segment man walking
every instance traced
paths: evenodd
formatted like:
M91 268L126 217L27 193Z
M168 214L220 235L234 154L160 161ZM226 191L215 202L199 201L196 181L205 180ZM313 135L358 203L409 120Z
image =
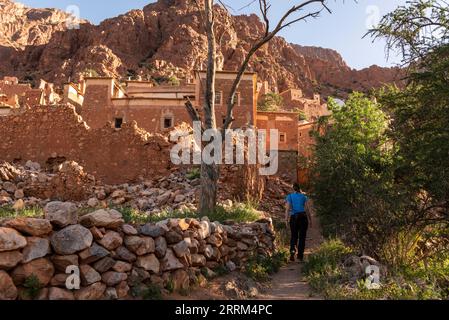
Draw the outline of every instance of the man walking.
M295 261L295 255L297 251L297 258L301 263L304 259L304 255L307 231L309 226L312 227L312 222L310 214L310 210L308 201L308 197L304 195L299 184L295 183L293 186L294 192L290 194L286 197L286 209L285 214L286 224L290 226L291 233L290 250L290 261Z

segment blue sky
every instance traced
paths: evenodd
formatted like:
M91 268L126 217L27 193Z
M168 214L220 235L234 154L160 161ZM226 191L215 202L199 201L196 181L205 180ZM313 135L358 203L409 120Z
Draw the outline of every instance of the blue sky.
M360 69L375 64L383 66L390 66L399 62L398 58L393 55L387 62L384 43L380 41L373 42L370 38L362 39L369 26L385 14L393 10L400 5L405 4L406 0L329 0L329 6L333 12L332 14L324 13L318 19L296 24L282 32L281 36L285 37L287 41L303 45L311 45L335 49L341 54L350 67ZM154 1L147 0L24 0L17 1L33 7L55 7L64 10L70 5L78 5L81 17L94 23L98 23L107 18L116 16L132 9L140 8ZM250 3L252 0L224 0L231 7L230 11L234 14L244 14L258 11L256 4L239 11L244 5ZM272 0L273 5L271 10L273 19L277 18L290 6L295 2L299 4L299 1L287 0Z

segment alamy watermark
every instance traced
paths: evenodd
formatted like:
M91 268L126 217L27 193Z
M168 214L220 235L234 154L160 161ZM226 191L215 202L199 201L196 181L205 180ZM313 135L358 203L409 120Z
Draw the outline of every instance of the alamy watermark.
M71 30L74 29L79 29L80 27L80 8L76 5L68 5L65 11L68 15L66 21L66 25L67 29Z
M373 265L368 265L370 266L366 267L365 274L366 272L365 286L367 289L372 290L380 289L381 285L380 284L380 270L379 266Z
M176 142L170 153L172 163L176 165L184 164L187 165L194 164L198 165L202 163L219 165L224 164L230 165L235 164L242 165L246 164L253 165L260 164L259 175L274 175L278 172L279 156L278 148L279 142L279 131L275 129L269 130L269 139L267 135L267 130L249 128L245 130L239 129L231 129L225 130L224 135L220 129L210 129L202 131L201 122L195 121L193 124L193 132L189 130L173 130L170 134L170 142ZM269 145L269 149L267 152L267 145Z

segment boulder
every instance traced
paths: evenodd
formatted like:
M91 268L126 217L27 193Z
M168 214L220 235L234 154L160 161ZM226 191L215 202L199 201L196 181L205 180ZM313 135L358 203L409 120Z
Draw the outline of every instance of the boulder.
M59 300L63 301L66 300L74 300L74 294L70 291L69 290L56 287L52 287L50 288L49 289L49 294L48 299L51 300Z
M99 202L97 198L91 198L87 201L87 205L92 208L94 208L98 206L99 204Z
M44 286L48 285L54 274L54 267L52 263L48 259L44 258L39 258L28 263L20 265L14 269L11 275L15 284L20 285L24 283L24 281L33 275L36 276L40 284Z
M103 247L95 243L92 246L83 251L79 253L79 257L80 257L83 263L88 264L95 262L111 254L110 253L110 252Z
M78 266L79 264L78 259L78 255L55 255L51 257L51 260L54 266L57 271L65 273L68 266Z
M136 255L129 251L126 247L122 246L116 250L114 255L112 256L116 259L125 261L129 262L133 262L137 259Z
M173 249L167 249L166 254L162 260L161 263L162 271L170 271L178 269L184 268L184 266L176 257L172 250Z
M132 226L128 224L124 224L122 227L122 231L127 235L137 235L138 233L138 231Z
M55 287L60 287L65 288L66 286L66 282L69 275L70 274L61 273L60 274L56 274L51 280L50 282L50 286Z
M118 233L114 231L108 231L98 243L102 245L104 247L109 250L113 250L117 248L122 245L123 241L123 240L119 233Z
M144 255L155 252L155 243L153 239L149 237L127 236L124 241L127 248L138 255Z
M15 229L23 233L33 236L41 236L49 234L52 230L52 227L49 221L44 219L30 218L25 218L21 217L10 220L6 221L2 226Z
M25 204L24 200L20 199L18 199L14 204L12 208L14 210L17 212L25 209Z
M120 273L112 271L108 271L102 275L102 280L106 285L111 287L114 286L118 285L121 282L127 280L128 277L126 273Z
M209 222L207 221L200 221L199 224L198 228L198 232L200 239L206 239L210 234L210 229Z
M183 236L175 231L170 231L166 233L165 237L168 244L174 244L179 242L183 240Z
M148 254L150 255L143 256L139 256L136 263L136 266L145 269L146 271L150 271L156 274L158 274L160 270L160 265L159 261L154 254Z
M25 197L23 189L17 189L14 193L14 197L15 199L20 200L24 198Z
M204 255L196 254L192 254L191 257L191 262L193 267L204 267L206 264L206 259Z
M100 260L96 262L95 263L93 267L98 271L98 272L103 273L109 270L116 265L116 261L110 257L105 257Z
M25 237L24 237L18 232L15 229L3 227L0 227L0 252L9 251L11 251L25 247L27 243Z
M76 300L99 300L103 298L105 290L106 290L106 285L100 282L98 282L89 286L76 291L75 292L75 296Z
M78 221L78 217L77 208L75 204L70 202L66 202L54 201L55 202L50 202L44 207L45 217L54 225L61 228L70 225L76 224Z
M189 249L189 245L187 241L185 240L182 241L173 246L173 251L175 252L176 256L180 258L185 256L190 253Z
M116 261L113 267L112 268L114 271L122 273L125 273L132 270L132 264L122 261Z
M23 256L21 252L17 250L16 251L12 251L0 252L0 270L8 270L14 268L22 260Z
M115 287L117 294L118 299L123 299L127 297L129 292L130 288L127 283L126 281L123 281Z
M35 237L28 237L27 240L27 246L22 250L23 258L22 263L27 263L33 260L44 257L48 254L51 253L50 242L48 239L41 238Z
M80 223L85 226L89 228L94 226L97 227L102 227L112 229L114 229L124 224L124 221L121 213L113 209L101 209L94 212L85 215L80 218Z
M80 266L80 270L81 284L84 286L88 286L94 283L101 281L101 276L95 269L88 265L82 265Z
M167 249L167 243L164 237L158 237L155 241L155 252L156 256L160 259L164 257L166 253Z
M91 246L93 241L93 237L90 231L86 228L80 225L71 225L53 234L51 238L51 243L53 248L55 252L61 255L69 255L83 250Z
M140 232L141 234L155 238L162 236L169 230L167 226L163 224L159 223L160 224L154 224L148 223L140 228Z
M16 299L18 295L18 291L11 277L4 271L0 270L0 300L14 300Z
M109 287L111 288L107 288L104 294L106 300L117 300L118 298L117 292L115 288Z
M172 276L173 288L175 291L184 290L188 289L189 287L190 282L190 278L188 274L185 270L179 269L174 272Z

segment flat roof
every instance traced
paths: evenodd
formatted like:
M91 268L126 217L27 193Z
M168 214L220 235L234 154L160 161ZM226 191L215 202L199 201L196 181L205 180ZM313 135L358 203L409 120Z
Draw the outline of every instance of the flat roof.
M220 71L216 71L216 73L229 74L236 74L239 72L237 71L226 70L222 70ZM244 74L251 75L257 74L255 73L257 72L246 71L245 70ZM194 70L194 72L205 73L208 71L206 70Z

